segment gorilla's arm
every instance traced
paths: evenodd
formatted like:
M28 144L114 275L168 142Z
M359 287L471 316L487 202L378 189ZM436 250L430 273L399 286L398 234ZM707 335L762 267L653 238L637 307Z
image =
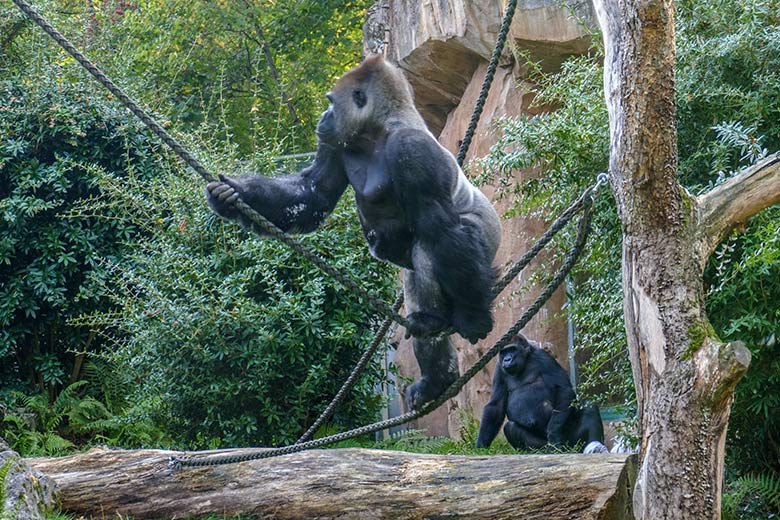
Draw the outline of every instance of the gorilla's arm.
M499 362L499 366L497 366L494 375L493 387L490 400L485 406L476 443L477 448L485 448L489 447L497 435L504 421L507 409L508 399L508 389Z
M220 176L223 184L217 182L211 183L206 187L207 202L216 213L224 218L237 221L246 228L252 228L252 223L231 204L238 196L252 208L286 232L306 233L315 230L330 213L345 190L349 181L344 170L340 149L320 142L314 162L309 166L298 173L274 177L254 176L233 178Z
M438 286L432 292L442 292L451 307L451 323L460 335L473 342L484 338L492 328L490 309L496 274L492 266L492 255L486 241L484 224L480 219L468 214L470 208L457 208L453 202L453 192L459 181L459 171L453 157L429 134L420 130L402 129L394 132L389 136L386 147L387 166L396 196L412 226L416 241L413 253L414 271L426 270Z

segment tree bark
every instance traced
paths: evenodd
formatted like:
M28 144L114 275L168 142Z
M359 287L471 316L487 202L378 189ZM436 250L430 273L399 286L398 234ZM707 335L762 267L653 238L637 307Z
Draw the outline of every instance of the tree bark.
M712 253L717 245L736 225L743 224L751 216L773 204L780 203L780 154L776 154L762 160L699 197L696 204L699 209L698 226L702 229L706 256Z
M719 519L726 429L735 386L750 364L750 353L741 343L725 344L717 338L706 317L704 303L703 267L715 246L732 227L780 199L780 170L777 159L769 159L702 196L695 199L677 183L677 161L674 76L675 64L674 11L672 0L594 0L605 43L605 92L610 120L610 178L623 228L623 279L625 326L638 400L641 439L640 466L634 497L634 515L647 520L684 518Z
M168 458L181 453L155 450L110 450L103 448L61 458L28 459L29 464L55 481L60 490L63 510L76 514L96 517L127 516L135 518L184 518L213 514L224 516L247 514L263 518L296 519L304 518L375 519L467 518L472 519L631 519L631 492L635 471L634 456L606 455L441 456L358 449L314 450L270 459L210 467L170 469Z

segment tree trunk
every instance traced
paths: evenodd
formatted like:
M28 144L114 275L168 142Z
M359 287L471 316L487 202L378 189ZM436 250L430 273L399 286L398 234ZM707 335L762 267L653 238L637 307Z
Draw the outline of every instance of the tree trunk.
M676 181L677 163L674 76L675 63L674 12L672 0L594 0L605 43L605 91L610 119L611 147L609 173L623 228L623 282L625 323L638 400L641 439L640 466L634 497L635 517L649 520L678 518L719 519L726 429L735 386L750 364L750 353L741 343L725 344L717 338L707 319L704 304L703 268L716 243L736 224L780 199L780 171L776 157L768 160L699 198L692 197Z
M375 519L467 518L472 519L631 519L631 491L636 470L633 455L569 455L441 456L358 449L315 450L274 458L221 466L175 469L168 467L168 458L181 453L155 450L120 450L94 449L86 453L60 458L27 459L30 465L54 480L60 489L62 508L69 513L104 518L118 515L136 518L184 518L213 514L223 516L247 514L263 518L296 519L304 518Z

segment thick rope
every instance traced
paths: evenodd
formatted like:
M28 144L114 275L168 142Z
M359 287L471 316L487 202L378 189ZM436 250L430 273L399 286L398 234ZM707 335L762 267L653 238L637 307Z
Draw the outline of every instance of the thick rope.
M113 94L185 162L192 168L207 182L216 180L214 175L192 155L159 124L119 87L28 4L23 0L12 0L14 4L37 24L68 53L75 59L100 83ZM384 301L364 290L345 273L329 265L323 258L307 249L301 242L287 234L249 206L239 198L233 204L237 209L267 234L282 242L371 305L379 313L404 326L408 325L406 319L398 314Z
M517 0L510 0L507 5L501 28L497 37L497 41L491 56L481 88L467 131L461 144L457 158L458 164L462 166L471 143L483 110L506 40L511 24L517 4Z
M457 159L457 163L462 166L484 106L501 55L516 7L517 0L511 0L508 4L496 42L471 119L460 148ZM331 416L334 410L346 395L346 391L340 391L313 425L299 438L298 443L308 440L324 421ZM523 264L519 267L520 262L513 268L514 274L508 273L494 289L494 299L506 286L544 246L557 231L557 229L535 252L529 255L530 251L521 260ZM344 383L351 388L367 363L362 357L358 364L350 375L348 381ZM455 332L454 329L437 335L444 336ZM378 336L374 336L371 345L378 341ZM378 333L384 336L385 332L382 332L383 325ZM540 242L546 237L540 237ZM561 226L565 225L566 220Z
M345 432L322 438L278 448L264 450L253 453L237 455L228 455L210 458L205 457L191 458L185 456L180 458L171 457L169 464L173 467L196 467L220 465L269 458L303 451L328 445L400 425L428 414L456 395L469 380L487 365L494 356L505 346L510 344L523 327L534 317L564 280L575 264L583 250L590 229L592 198L588 197L585 203L585 211L579 222L576 240L564 263L543 291L521 317L472 367L449 386L442 395L417 410L386 420Z
M71 43L28 4L22 0L12 0L19 8L75 59L100 83L113 94L182 159L208 182L216 180L210 172L158 123L135 102L128 95L77 49Z
M579 201L587 199L586 211L581 220L576 242L567 260L541 295L514 326L467 372L456 380L440 397L416 411L385 421L314 441L303 442L327 419L355 382L387 331L392 320L406 327L407 320L397 313L403 300L401 296L393 307L364 290L347 276L304 247L302 243L286 234L239 198L232 204L252 222L269 235L284 243L367 302L386 318L372 342L345 384L320 417L295 445L246 456L225 457L207 460L192 459L172 460L176 466L192 466L215 465L276 456L321 446L399 425L429 413L452 397L507 344L538 311L561 283L577 259L584 245L590 220L590 205L593 199L584 195L561 215L540 239L502 279L494 289L494 295L498 294L581 208ZM113 94L185 162L208 182L215 181L214 175L120 88L28 4L22 0L12 0L17 6L87 70L93 77ZM458 164L462 165L481 115L506 39L518 0L510 0L472 117L457 158ZM451 334L454 330L449 330L442 334Z

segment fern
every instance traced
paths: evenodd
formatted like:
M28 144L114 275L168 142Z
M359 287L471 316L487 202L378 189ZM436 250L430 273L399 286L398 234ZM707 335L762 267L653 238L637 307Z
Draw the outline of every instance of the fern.
M780 475L771 473L761 473L763 474L741 476L729 483L729 492L723 495L723 520L750 518L757 518L761 513L772 514L780 514ZM750 515L746 517L743 513Z
M7 496L7 488L6 479L11 467L13 460L9 459L0 468L0 519L5 520L5 503Z

